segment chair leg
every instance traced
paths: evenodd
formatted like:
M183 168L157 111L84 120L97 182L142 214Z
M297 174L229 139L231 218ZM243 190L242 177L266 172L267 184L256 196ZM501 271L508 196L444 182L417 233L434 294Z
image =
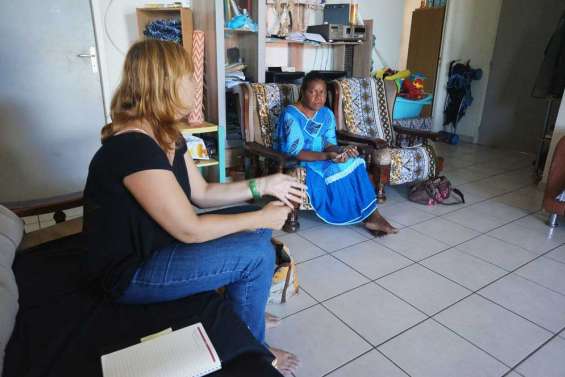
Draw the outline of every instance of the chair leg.
M377 190L377 195L378 203L381 204L385 203L386 201L385 187L384 183L383 183L379 181L378 183Z
M382 204L386 202L385 185L389 183L390 165L380 165L374 164L372 170L376 184L378 204Z
M556 228L558 225L557 218L558 218L557 214L553 213L551 214L550 214L547 221L547 225L551 228Z
M289 215L283 227L283 231L287 232L288 233L293 233L299 230L300 226L298 219L299 213L299 209L295 208Z

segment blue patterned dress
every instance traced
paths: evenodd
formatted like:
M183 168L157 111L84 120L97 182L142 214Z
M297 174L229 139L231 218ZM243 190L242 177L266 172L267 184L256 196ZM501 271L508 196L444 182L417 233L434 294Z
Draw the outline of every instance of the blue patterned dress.
M351 158L343 163L336 163L328 160L322 161L302 161L301 165L306 168L306 183L310 201L318 217L327 223L337 225L347 225L359 223L371 214L378 207L374 188L367 174L364 160L360 158ZM322 108L310 119L294 105L290 105L284 110L279 119L274 137L274 146L276 150L295 157L302 151L323 152L327 145L336 145L336 125L333 113L326 107Z

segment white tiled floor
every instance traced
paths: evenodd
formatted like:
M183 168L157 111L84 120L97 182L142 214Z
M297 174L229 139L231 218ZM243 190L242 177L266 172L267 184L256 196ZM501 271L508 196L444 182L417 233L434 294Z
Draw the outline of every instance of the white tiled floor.
M311 213L301 213L301 230L295 234L276 233L281 240L288 244L297 262L301 293L284 304L270 304L267 310L283 318L280 326L267 332L267 341L271 344L294 352L303 360L296 377L441 376L483 376L540 377L565 376L565 225L552 231L544 224L545 215L541 210L543 190L533 184L530 173L531 157L517 153L464 144L457 146L438 144L438 149L446 161L445 175L464 193L468 203L463 205L427 207L407 202L407 186L387 188L388 202L380 207L383 214L402 230L399 234L375 239L360 226L340 227L325 225Z

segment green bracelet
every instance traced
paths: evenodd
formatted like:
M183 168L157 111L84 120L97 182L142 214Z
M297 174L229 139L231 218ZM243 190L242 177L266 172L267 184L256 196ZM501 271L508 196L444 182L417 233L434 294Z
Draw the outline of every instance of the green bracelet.
M253 199L255 200L259 200L261 197L261 196L257 188L256 180L255 179L251 179L248 183L249 188L252 194Z

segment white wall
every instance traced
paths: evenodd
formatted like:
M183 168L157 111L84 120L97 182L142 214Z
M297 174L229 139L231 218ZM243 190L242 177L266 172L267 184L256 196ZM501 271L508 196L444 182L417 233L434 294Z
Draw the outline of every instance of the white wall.
M373 19L373 32L375 36L375 44L382 60L373 53L373 59L375 63L375 68L380 68L386 65L392 68L399 67L401 43L405 5L406 0L359 0L359 14L362 19ZM328 3L337 3L348 2L342 0L329 0Z
M98 52L102 77L105 102L106 103L107 121L109 121L109 108L112 95L120 80L125 55L131 44L138 39L137 30L136 8L144 5L148 1L144 0L91 0L93 14L98 48ZM151 3L170 3L170 1L162 0L152 0Z
M445 90L449 65L452 60L461 59L464 63L470 58L472 68L483 68L483 78L479 81L473 81L472 90L474 101L463 119L459 122L457 131L463 138L474 142L478 141L478 130L481 122L486 92L490 71L490 65L493 54L502 0L448 0L446 25L445 23L440 66L438 72L438 80L433 112L434 131L442 130L444 102L447 94Z
M557 144L560 139L565 136L565 100L562 100L556 122L549 150L548 155L544 169L542 183L546 183L548 174L556 144ZM565 92L564 95L565 98Z
M419 8L422 0L405 0L404 12L403 16L402 27L401 39L400 44L400 51L398 69L403 70L407 68L407 60L409 45L411 28L412 14L414 10Z
M502 6L499 25L491 67L491 77L489 81L479 138L479 144L534 153L538 146L538 140L542 133L547 106L547 100L532 97L532 90L535 85L547 44L556 29L563 11L565 11L565 1L561 0L505 0ZM551 118L555 119L556 109Z

